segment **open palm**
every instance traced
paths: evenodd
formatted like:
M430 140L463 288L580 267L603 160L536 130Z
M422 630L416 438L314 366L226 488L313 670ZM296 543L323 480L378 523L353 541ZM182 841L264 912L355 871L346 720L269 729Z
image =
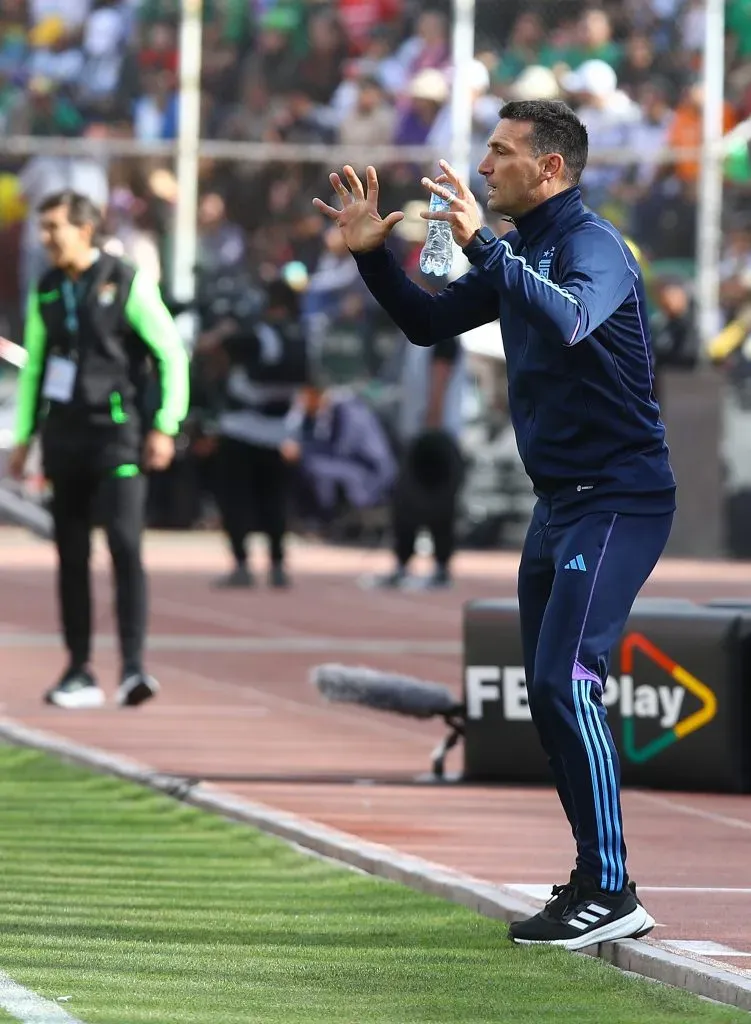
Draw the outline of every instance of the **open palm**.
M367 192L351 165L345 165L343 169L349 185L349 190L336 172L330 174L329 179L342 204L342 210L337 210L317 198L313 199L314 206L337 224L341 230L345 243L352 252L363 252L377 248L382 245L394 226L404 218L403 212L392 212L383 219L378 212L378 200L379 186L375 168L369 165L366 170Z

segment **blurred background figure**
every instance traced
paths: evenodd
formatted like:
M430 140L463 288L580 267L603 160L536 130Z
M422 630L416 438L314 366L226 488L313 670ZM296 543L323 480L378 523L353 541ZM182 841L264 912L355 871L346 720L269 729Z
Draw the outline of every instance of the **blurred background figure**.
M347 390L311 384L302 390L295 416L290 421L290 436L282 446L282 455L293 467L293 509L305 530L319 532L352 509L359 511L377 508L389 501L397 470L397 462L389 436L378 416L366 401Z
M300 321L299 283L287 275L267 284L265 305L259 317L242 322L228 316L199 339L198 352L214 354L224 375L224 394L216 425L218 440L214 481L221 519L234 562L231 572L217 581L219 587L253 587L255 579L249 563L248 535L255 530L267 538L270 565L269 582L272 587L285 588L290 582L285 565L284 538L287 530L288 490L287 463L282 454L282 446L289 433L288 422L298 390L308 381L308 352Z
M695 368L700 357L700 339L696 324L695 304L689 287L684 280L672 278L662 278L654 284L656 308L650 320L655 369L655 380L654 389L659 402L661 398L661 382L664 370L670 368L674 369L691 370Z
M458 338L448 338L429 348L412 345L404 338L400 353L400 397L396 419L396 440L399 459L399 471L393 492L391 513L392 539L395 566L391 574L364 581L368 585L388 588L407 587L442 588L451 584L450 566L456 547L457 500L463 476L463 459L460 447L463 423L464 401L468 383L466 355ZM397 237L406 243L414 242L406 259L412 278L427 290L439 290L441 285L433 278L425 277L419 269L418 211L427 207L423 202L410 208L410 215L398 227ZM408 569L416 552L416 543L421 530L428 531L432 544L434 572L426 579L414 579Z

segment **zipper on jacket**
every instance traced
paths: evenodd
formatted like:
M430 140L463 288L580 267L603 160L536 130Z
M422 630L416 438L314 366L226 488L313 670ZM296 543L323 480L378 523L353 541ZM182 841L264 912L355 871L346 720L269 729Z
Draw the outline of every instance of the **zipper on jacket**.
M540 538L540 544L538 557L541 561L543 557L543 549L545 541L546 540L552 516L552 502L547 509L547 519L539 532Z
M115 391L110 394L110 408L112 421L118 424L122 424L128 421L128 417L123 408L122 403L122 398L119 392Z

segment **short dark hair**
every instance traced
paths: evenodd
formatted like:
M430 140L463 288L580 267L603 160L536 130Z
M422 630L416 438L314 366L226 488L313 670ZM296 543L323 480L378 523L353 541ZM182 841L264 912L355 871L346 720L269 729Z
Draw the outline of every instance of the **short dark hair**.
M567 180L572 184L578 184L588 159L588 136L587 129L574 112L565 102L554 100L508 101L499 112L499 118L523 122L530 122L533 126L530 138L533 154L539 156L548 153L559 153L564 159Z
M93 225L93 238L96 239L100 233L103 219L101 210L90 198L71 189L65 189L45 196L37 207L37 213L43 213L61 206L65 207L70 223L79 227L89 224Z

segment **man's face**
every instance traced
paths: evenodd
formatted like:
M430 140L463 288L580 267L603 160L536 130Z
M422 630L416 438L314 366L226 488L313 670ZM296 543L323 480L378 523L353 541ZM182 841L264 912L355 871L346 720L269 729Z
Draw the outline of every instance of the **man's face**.
M365 114L373 112L378 109L381 103L381 93L377 86L370 83L366 83L361 86L358 99L358 108L359 112Z
M478 167L478 173L485 177L488 187L488 207L491 211L514 217L522 215L534 206L536 201L535 193L546 176L545 172L548 162L552 159L549 155L535 156L530 145L530 137L533 127L532 123L501 119L488 142L488 151Z
M71 266L79 256L91 249L92 225L88 224L81 226L71 224L66 206L59 206L42 213L40 219L40 231L41 241L51 263L58 267Z
M215 193L207 193L202 199L199 205L198 218L200 226L206 228L211 228L221 223L224 218L225 210L223 199Z

